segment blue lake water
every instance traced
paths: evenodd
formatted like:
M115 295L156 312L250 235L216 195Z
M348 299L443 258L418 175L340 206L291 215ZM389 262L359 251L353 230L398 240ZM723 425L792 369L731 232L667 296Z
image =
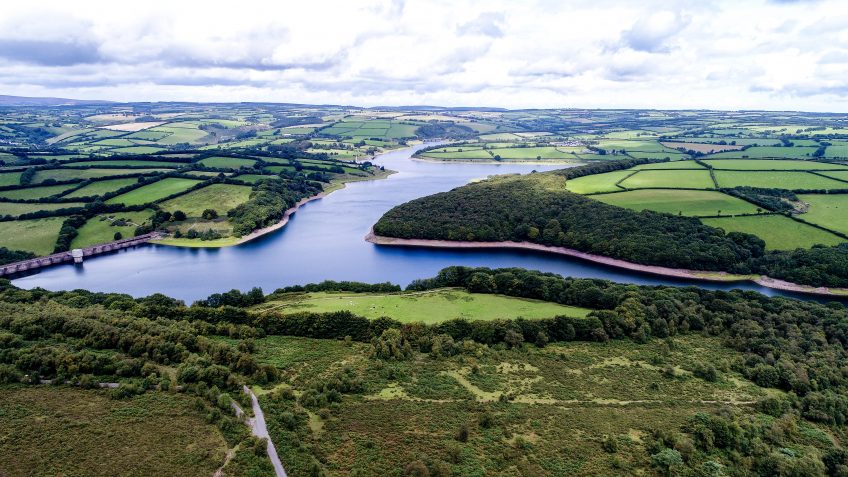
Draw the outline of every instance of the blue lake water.
M450 189L490 175L548 170L563 167L521 164L448 164L410 160L414 148L391 152L378 157L375 162L398 172L387 179L352 183L322 199L304 205L284 228L239 246L216 249L194 249L149 245L87 259L82 266L62 265L14 280L15 285L25 288L41 287L51 290L87 289L94 291L127 293L137 297L159 292L190 302L217 292L260 286L267 293L279 287L328 280L351 280L367 282L390 282L405 285L417 278L431 277L442 268L452 265L499 267L519 267L557 273L565 276L603 278L620 282L654 285L694 285L711 289L743 288L769 295L798 296L772 290L752 283L726 284L677 280L625 271L576 259L538 252L483 250L455 250L378 246L364 240L372 225L390 208L415 198Z

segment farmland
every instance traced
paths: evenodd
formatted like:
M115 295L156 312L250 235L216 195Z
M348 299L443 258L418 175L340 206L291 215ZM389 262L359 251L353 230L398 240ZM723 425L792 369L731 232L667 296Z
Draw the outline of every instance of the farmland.
M71 243L72 248L82 248L97 244L107 243L113 241L116 233L120 233L123 238L129 238L133 236L136 228L148 223L153 214L152 210L136 212L127 212L112 214L105 214L93 217L87 221L83 226L78 229L78 234Z
M107 201L109 203L121 203L127 205L140 205L154 202L177 193L182 192L202 182L199 180L176 178L167 178L112 198Z
M635 210L650 210L678 215L699 216L753 214L757 212L755 205L740 199L719 192L702 190L643 189L595 196L595 199L606 203Z
M792 250L796 248L809 248L818 244L830 246L837 245L845 241L844 239L826 231L798 222L786 217L777 215L766 215L726 218L713 218L701 219L704 223L713 227L720 228L728 232L740 232L754 235L764 240L768 249L775 250Z
M5 247L11 250L20 250L34 253L38 255L46 255L52 253L63 221L60 217L55 217L49 218L0 222L3 232L0 236L0 247Z
M231 209L247 201L251 191L250 187L237 185L221 184L213 184L158 204L164 210L172 212L179 210L183 212L189 217L200 217L204 209L215 209L220 215L224 215Z

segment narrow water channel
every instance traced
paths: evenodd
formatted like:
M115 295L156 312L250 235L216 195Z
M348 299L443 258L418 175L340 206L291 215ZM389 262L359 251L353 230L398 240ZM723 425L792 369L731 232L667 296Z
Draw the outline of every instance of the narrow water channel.
M138 297L160 292L189 302L235 288L243 290L259 285L267 293L279 287L328 280L351 280L367 282L389 282L405 285L414 279L432 276L442 268L452 265L499 267L519 267L557 273L565 276L602 278L627 283L658 285L693 285L711 289L744 288L765 294L804 297L770 289L751 283L727 284L669 279L625 271L575 259L542 253L504 250L446 250L398 247L380 247L364 241L364 237L381 215L392 207L415 198L450 189L489 175L541 171L564 167L526 164L450 164L419 161L410 158L416 148L409 148L380 155L375 162L398 172L387 179L352 183L322 199L308 203L297 212L286 227L240 246L217 249L192 249L150 245L88 259L82 266L62 265L14 280L15 285L25 288L41 287L51 290L86 289L96 291L125 293Z

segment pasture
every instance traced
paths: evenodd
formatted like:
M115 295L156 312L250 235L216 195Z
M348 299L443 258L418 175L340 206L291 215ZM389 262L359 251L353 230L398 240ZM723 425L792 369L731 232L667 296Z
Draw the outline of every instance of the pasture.
M621 186L629 189L650 188L683 188L706 189L715 187L708 170L688 170L684 171L668 170L643 170L628 178L621 182Z
M237 169L243 167L251 168L256 164L256 160L249 159L229 157L214 156L200 160L199 164L209 168L232 169Z
M158 172L167 172L167 169L104 169L90 168L88 169L57 169L39 170L35 175L32 183L39 183L51 179L58 181L66 181L78 179L87 179L105 177L119 175L137 175L148 174Z
M84 167L91 166L95 167L102 166L115 166L152 167L174 167L174 168L183 166L186 164L168 161L161 161L145 159L140 159L138 160L108 160L86 161L70 163L68 165L76 167Z
M107 203L122 203L126 205L138 205L155 202L169 196L186 190L201 182L200 180L196 180L179 178L166 178L112 198L107 201Z
M837 164L811 161L793 160L744 160L725 159L721 160L705 160L704 163L708 164L717 170L739 170L750 171L755 170L764 171L773 170L806 171L813 170L820 171L841 170L848 171L848 166Z
M233 178L244 182L251 183L256 183L262 180L268 180L277 178L277 176L272 175L250 174L241 174Z
M74 187L76 184L67 184L61 185L35 187L30 187L12 190L0 191L0 198L20 200L40 199L58 195Z
M735 215L740 214L753 214L757 212L756 206L743 200L716 191L700 190L686 190L648 189L597 195L592 198L611 205L623 207L639 211L644 210L649 210L677 215L692 216Z
M764 188L778 188L790 190L815 189L846 189L848 184L825 177L806 172L776 171L736 171L716 170L715 174L719 187L726 188L745 186Z
M81 202L63 203L28 203L6 202L0 202L0 216L10 215L13 216L18 216L24 214L41 211L52 211L66 208L83 207L87 204Z
M223 464L227 447L222 435L192 404L194 398L176 393L151 392L126 399L110 399L106 391L46 386L2 386L0 390L0 400L3 404L0 414L0 429L4 430L0 443L0 474L11 477L41 475L133 476L162 475L212 475L217 467Z
M64 217L50 217L48 218L2 222L2 228L3 232L0 236L0 247L5 247L11 250L19 250L28 251L40 255L46 255L53 252L60 229L64 220Z
M228 211L245 202L250 198L251 188L247 186L224 184L213 184L163 202L159 204L162 209L172 212L179 210L183 211L188 217L200 217L204 209L215 209L221 217L225 216Z
M831 195L829 194L819 194L811 195L800 195L799 199L810 205L806 213L799 216L801 219L844 234L848 234L848 194Z
M108 193L116 191L122 188L130 186L138 182L137 178L122 178L118 179L112 179L96 181L69 193L62 197L71 198L97 196L101 196Z
M583 194L603 192L619 191L624 190L616 185L616 183L634 173L628 170L625 170L585 176L567 180L566 185L566 189L572 192Z
M402 322L413 322L436 323L456 318L462 318L470 320L485 320L513 318L520 316L528 319L547 318L560 315L578 317L584 317L590 310L560 305L555 303L497 295L481 294L474 294L458 289L442 289L423 292L416 292L389 294L323 293L292 294L260 306L261 309L272 309L284 313L292 313L301 311L322 312L348 310L358 315L373 319L385 316L390 316Z
M72 242L71 248L80 248L113 241L116 232L120 232L124 238L133 238L136 227L143 225L150 219L153 213L151 210L136 212L121 212L110 214L104 214L90 218L83 226L78 229L78 234Z
M700 219L704 223L710 226L723 229L727 232L740 232L754 235L765 241L767 250L792 250L798 248L809 248L816 244L831 245L836 245L844 241L840 237L809 225L798 222L781 215L763 215L761 216L751 216L727 218L718 218Z
M692 160L671 160L673 161L636 165L628 170L657 170L680 169L704 169L704 166Z
M20 178L23 172L7 172L5 173L0 173L0 186L15 186L20 184Z
M812 146L789 147L777 146L754 146L744 150L730 151L710 155L709 158L750 158L754 159L761 158L795 158L799 159L806 158L810 158L817 148Z

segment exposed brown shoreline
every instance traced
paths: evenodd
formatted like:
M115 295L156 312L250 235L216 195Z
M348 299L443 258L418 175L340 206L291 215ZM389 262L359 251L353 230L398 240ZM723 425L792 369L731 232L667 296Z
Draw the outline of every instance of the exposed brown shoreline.
M643 273L676 278L720 282L735 282L750 281L769 288L792 292L831 296L848 296L848 289L840 288L813 287L780 280L760 275L738 275L725 272L713 272L671 268L639 264L605 256L587 253L563 247L548 246L529 242L484 242L412 239L403 239L375 235L372 230L364 239L369 242L380 245L406 246L440 248L481 249L517 249L538 251L573 257L605 265Z

